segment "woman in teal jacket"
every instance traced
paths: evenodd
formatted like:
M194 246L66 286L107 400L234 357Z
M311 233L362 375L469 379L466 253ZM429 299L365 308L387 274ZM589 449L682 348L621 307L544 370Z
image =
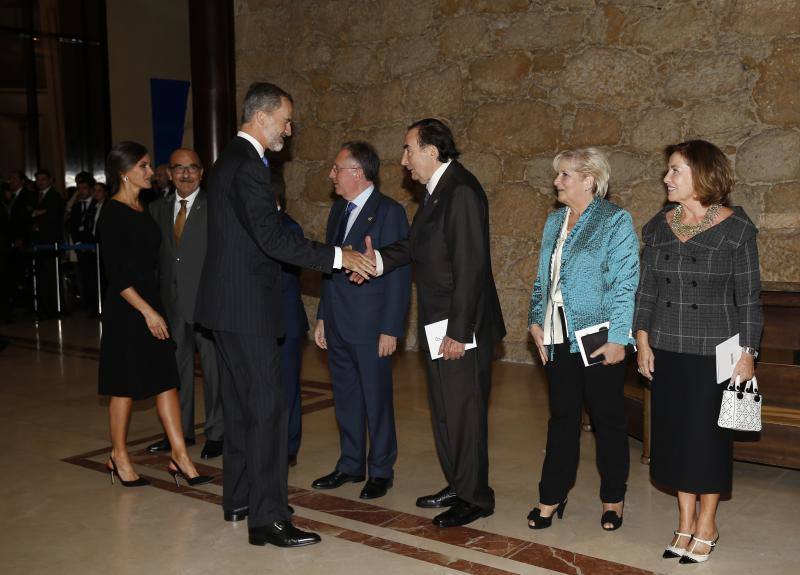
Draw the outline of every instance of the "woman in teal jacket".
M539 504L527 516L532 530L550 527L553 514L563 515L568 493L574 484L579 460L581 407L587 401L597 441L597 463L601 476L600 497L604 507L600 525L607 531L620 528L629 466L629 455L623 389L625 370L625 346L630 343L635 294L639 278L638 242L629 213L605 200L610 171L606 157L595 147L562 152L555 157L553 165L557 173L554 183L561 207L549 215L544 228L537 275L530 302L528 325L548 378L551 415L549 421L546 453L539 485ZM585 367L574 332L609 321L607 342L591 354L591 358L601 358L602 362Z

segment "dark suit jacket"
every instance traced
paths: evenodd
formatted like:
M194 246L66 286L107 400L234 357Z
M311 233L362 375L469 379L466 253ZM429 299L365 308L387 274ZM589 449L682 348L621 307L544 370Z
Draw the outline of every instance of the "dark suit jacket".
M334 247L310 241L285 232L280 224L280 217L270 183L270 170L264 165L252 144L243 138L237 136L221 154L211 169L205 184L208 194L208 249L200 284L194 320L212 330L279 338L283 333L278 260L328 273L333 267Z
M70 235L73 242L89 243L94 241L93 230L94 219L96 207L96 202L92 198L84 210L82 201L76 201L73 205L70 211L69 224Z
M327 327L333 325L340 336L347 342L353 344L375 343L379 333L402 338L410 297L411 275L410 266L403 266L393 272L357 286L346 275L338 271L323 277L321 298L316 319L323 319ZM364 237L369 234L376 249L407 238L409 229L406 213L401 205L379 192L377 187L370 196L344 240L344 245L350 245L355 250L364 252L365 248ZM326 239L330 243L334 243L348 201L339 197L332 207L328 218Z
M461 343L471 342L474 333L478 341L490 342L502 339L506 332L491 266L489 236L489 215L487 198L478 180L457 161L453 161L443 174L426 205L419 208L412 223L409 239L395 243L379 251L384 262L384 273L413 261L416 265L416 279L418 291L418 319L420 344L424 350L428 349L424 325L448 318L447 336Z
M64 241L64 217L65 203L63 199L55 189L50 187L43 197L36 202L33 210L45 210L45 213L33 218L32 237L33 244L46 244Z
M11 241L21 240L26 247L30 243L32 224L32 214L37 198L35 193L23 187L17 197L11 205L9 212L9 230Z
M208 243L207 224L207 196L205 190L201 188L195 198L186 220L180 244L176 246L174 236L174 216L175 202L179 199L177 193L149 204L149 209L162 234L158 260L159 283L162 301L169 316L179 314L187 323L193 323L195 304Z
M301 284L300 279L301 269L294 265L282 263L280 277L281 285L281 295L284 314L283 318L285 335L288 338L298 338L307 333L309 326L307 315L301 297ZM281 222L285 230L299 237L304 237L302 227L284 211L281 211Z

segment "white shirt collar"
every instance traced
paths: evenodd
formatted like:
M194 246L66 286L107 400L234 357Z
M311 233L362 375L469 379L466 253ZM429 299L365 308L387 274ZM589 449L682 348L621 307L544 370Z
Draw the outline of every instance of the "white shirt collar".
M200 189L199 186L195 191L185 198L181 198L176 192L175 196L174 207L174 212L173 216L176 217L180 209L180 200L184 199L187 200L186 208L187 214L191 211L193 203L196 199Z
M371 185L361 192L357 197L352 200L352 203L356 204L358 209L362 208L366 203L374 190L374 185Z
M244 138L252 144L258 153L260 158L264 156L265 150L263 146L254 138L249 134L240 130L237 132L237 136Z
M448 160L447 162L443 164L434 172L429 180L426 185L427 190L429 194L433 193L438 183L446 169L451 164L452 160Z

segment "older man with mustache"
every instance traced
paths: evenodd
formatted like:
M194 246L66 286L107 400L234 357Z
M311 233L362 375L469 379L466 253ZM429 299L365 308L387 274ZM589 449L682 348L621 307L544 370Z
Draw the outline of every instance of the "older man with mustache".
M207 193L200 185L203 175L203 168L197 154L191 149L177 149L171 154L169 164L169 177L176 190L176 194L154 201L149 207L151 214L158 224L163 236L159 253L159 273L161 297L165 306L172 336L176 343L176 356L180 377L180 406L182 427L187 446L195 443L194 420L194 365L195 351L199 352L204 378L205 428L206 442L201 455L204 460L222 455L224 430L216 349L210 332L199 327L194 321L194 310L203 264L207 249ZM169 451L169 442L166 438L149 446L150 452Z

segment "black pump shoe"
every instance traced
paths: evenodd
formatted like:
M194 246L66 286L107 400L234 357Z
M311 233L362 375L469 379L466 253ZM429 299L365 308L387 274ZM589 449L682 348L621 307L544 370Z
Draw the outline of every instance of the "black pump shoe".
M114 459L110 455L109 460L111 464L111 468L107 468L110 474L112 486L115 482L115 475L124 487L137 487L150 485L149 481L141 477L134 480L127 481L122 478L116 466Z
M178 477L182 478L189 486L196 486L209 483L215 479L211 476L199 475L189 478L180 468L174 459L170 459L170 464L176 468L168 467L168 471L173 477L177 486L179 486Z
M559 503L553 514L547 517L541 516L540 508L536 507L528 514L527 518L529 522L529 528L536 530L548 528L551 527L553 516L557 515L559 519L563 518L564 513L567 502L566 498L565 500Z

